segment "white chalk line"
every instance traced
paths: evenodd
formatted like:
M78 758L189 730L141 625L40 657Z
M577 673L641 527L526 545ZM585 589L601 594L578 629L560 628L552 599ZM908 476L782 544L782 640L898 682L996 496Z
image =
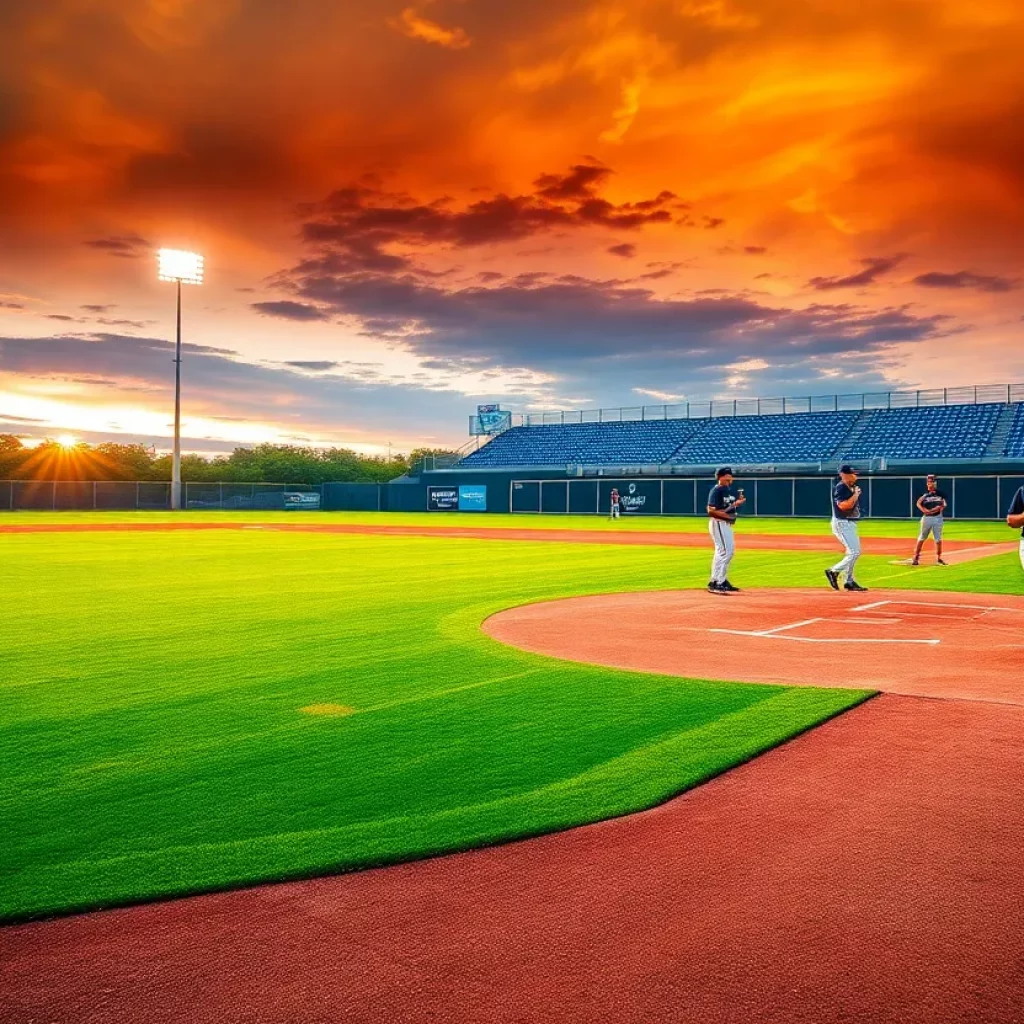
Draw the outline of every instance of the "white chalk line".
M847 644L852 643L938 645L942 642L938 639L906 639L884 638L814 638L800 637L770 633L723 629L712 629L708 632L796 642L826 644Z

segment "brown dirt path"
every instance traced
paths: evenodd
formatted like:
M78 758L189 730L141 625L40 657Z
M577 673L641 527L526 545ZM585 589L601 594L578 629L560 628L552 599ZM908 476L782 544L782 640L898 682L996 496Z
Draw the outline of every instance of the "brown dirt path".
M597 544L710 548L710 541L705 532L689 533L639 533L552 529L548 530L501 528L445 527L356 524L247 523L237 522L210 523L110 523L0 524L0 533L129 532L196 530L254 530L351 534L400 537L419 537ZM742 544L747 549L785 551L839 551L838 543L830 536L778 535L749 533L743 535ZM975 541L945 541L944 546L949 561L965 561L1016 551L1018 544ZM867 537L862 539L865 553L875 555L907 555L913 551L913 539Z
M570 660L687 677L793 685L868 688L907 695L1002 702L1024 706L1024 596L922 591L874 591L864 594L836 593L824 586L820 589L757 589L734 595L714 595L701 591L640 592L592 596L537 603L501 611L484 622L483 630L499 641L537 653Z
M1023 1020L1024 907L1024 775L1021 758L1024 709L991 704L927 700L885 695L653 811L527 842L361 874L217 895L0 930L2 1024L335 1024L671 1024L1012 1024Z

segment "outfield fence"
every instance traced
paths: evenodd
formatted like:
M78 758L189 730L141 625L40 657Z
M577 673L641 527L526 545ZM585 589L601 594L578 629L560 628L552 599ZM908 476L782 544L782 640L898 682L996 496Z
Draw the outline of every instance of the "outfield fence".
M601 479L545 480L521 478L509 481L508 510L514 513L553 514L608 514L611 489L617 487L625 515L662 516L705 516L707 495L714 481L707 478L693 479ZM786 517L830 517L831 495L834 480L826 476L802 477L742 477L733 484L734 489L743 488L748 502L746 514ZM1005 517L1008 505L1019 487L1024 486L1024 475L977 475L941 477L940 488L949 502L948 517L977 520L999 520ZM914 503L926 489L925 475L863 477L862 512L870 518L911 519L921 516Z
M171 482L135 481L0 481L0 511L80 511L103 510L140 511L170 510ZM182 484L182 508L193 510L316 510L321 507L322 485L224 482L202 483L191 482Z

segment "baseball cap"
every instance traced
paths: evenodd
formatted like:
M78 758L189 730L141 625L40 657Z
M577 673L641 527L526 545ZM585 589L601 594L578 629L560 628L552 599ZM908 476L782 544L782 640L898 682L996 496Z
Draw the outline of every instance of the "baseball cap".
M733 475L733 471L731 467L722 467L717 470L716 474L716 478L720 478L726 475Z
M937 479L935 474L933 473L929 473L926 478L928 480L935 480Z
M852 466L848 464L844 464L839 467L839 473L847 474L855 472Z

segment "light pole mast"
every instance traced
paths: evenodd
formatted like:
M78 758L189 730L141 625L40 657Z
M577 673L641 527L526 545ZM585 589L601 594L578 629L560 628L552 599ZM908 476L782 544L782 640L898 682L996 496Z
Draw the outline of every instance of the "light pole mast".
M181 372L181 282L179 278L176 283L177 300L176 309L175 383L175 393L172 466L171 505L172 510L181 510L181 471L180 426Z
M203 279L203 257L196 253L178 250L160 249L158 253L158 279L176 282L176 329L175 352L175 392L171 491L171 510L181 510L181 472L180 427L182 339L181 334L181 283L200 285Z

